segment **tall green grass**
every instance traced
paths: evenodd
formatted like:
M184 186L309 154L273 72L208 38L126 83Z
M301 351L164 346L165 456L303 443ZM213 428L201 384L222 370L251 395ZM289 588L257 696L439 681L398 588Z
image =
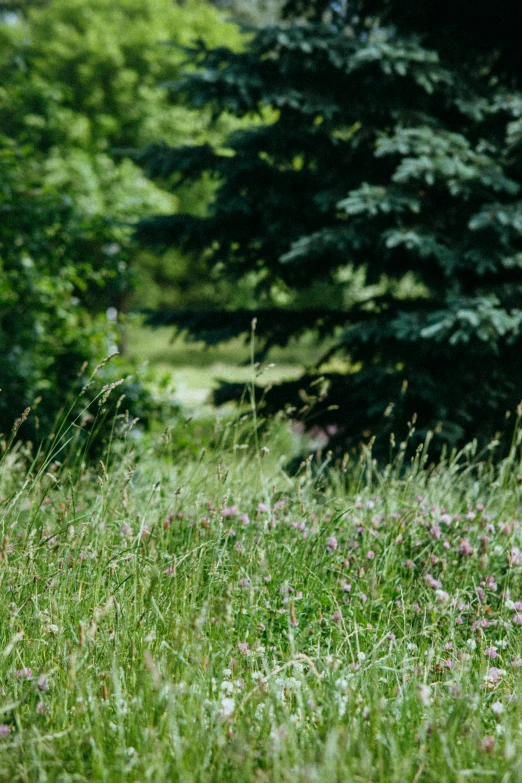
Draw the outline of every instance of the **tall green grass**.
M409 465L399 444L386 469L379 469L369 452L333 467L327 454L305 461L296 476L284 469L293 453L290 425L280 418L266 428L254 428L251 414L207 426L180 423L155 440L135 440L133 426L122 414L115 420L105 453L96 465L89 464L74 428L65 428L39 455L15 442L5 447L0 468L0 714L0 780L127 783L164 782L327 783L522 780L522 578L520 437L516 435L508 458L495 466L490 449L479 455L473 445L433 466L422 451Z

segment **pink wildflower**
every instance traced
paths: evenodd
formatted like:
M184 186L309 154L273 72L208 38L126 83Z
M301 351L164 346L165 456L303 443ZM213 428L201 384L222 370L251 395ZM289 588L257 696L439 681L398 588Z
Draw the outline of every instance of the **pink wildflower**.
M459 547L459 554L462 556L471 556L473 553L473 548L469 540L470 539L465 538L460 541Z
M18 670L15 671L15 676L19 679L31 679L33 675L32 669L28 667L25 667L25 668Z
M481 745L481 750L486 753L490 753L494 750L495 742L495 738L492 736L487 736L482 739Z
M494 684L498 683L501 676L504 672L500 669L496 667L490 667L490 668L484 678L486 682L489 682Z
M440 590L442 587L442 583L438 580L434 578L431 574L427 574L425 578L425 580L428 586L435 590Z
M373 550L369 550L366 555L366 557L368 560L372 560L375 558L375 554Z
M497 656L497 651L495 647L494 646L490 646L484 650L484 655L494 660Z
M0 724L0 737L3 738L7 737L10 731L10 726L7 724Z
M326 546L329 551L333 551L337 550L338 546L338 542L336 538L336 537L333 536L328 539Z

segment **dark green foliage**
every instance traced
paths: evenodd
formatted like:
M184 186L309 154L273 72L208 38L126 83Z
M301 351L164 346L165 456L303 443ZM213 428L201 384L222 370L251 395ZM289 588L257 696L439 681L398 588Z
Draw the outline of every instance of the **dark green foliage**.
M323 363L312 376L271 391L264 398L269 410L288 402L301 407L307 384L325 374L323 393L314 395L313 425L337 427L334 441L341 447L394 431L401 438L415 412L419 439L435 427L439 440L455 445L471 437L488 438L503 426L505 411L516 406L522 396L521 296L522 292L522 203L520 199L522 120L522 95L518 87L520 68L513 37L521 6L505 1L504 14L494 12L489 39L485 4L445 3L446 16L436 4L361 0L357 3L314 4L304 1L287 5L288 24L259 31L246 51L210 50L200 43L193 54L201 69L180 84L191 105L243 116L262 114L264 125L233 133L224 152L206 146L187 148L149 147L142 159L151 176L177 176L183 183L209 173L221 184L207 218L179 215L143 221L139 234L145 242L204 253L211 268L236 281L255 273L258 281L260 339L280 344L307 328L337 336L336 358L345 357L346 372L330 372ZM237 330L237 315L223 313L216 321L218 336ZM306 309L306 299L319 284L323 288L322 308ZM262 315L279 303L281 290L285 295L285 309L298 312ZM171 322L191 326L179 313ZM296 12L310 21L291 20ZM337 305L341 288L344 307Z
M0 351L3 359L0 365L0 431L8 435L17 416L30 406L35 410L21 434L33 436L49 432L60 409L70 404L81 388L80 372L83 362L98 361L110 351L111 330L105 317L90 314L83 300L86 293L99 287L110 273L105 269L96 269L93 263L98 242L103 242L102 232L82 220L68 201L55 192L40 189L33 179L30 165L24 155L11 143L4 139L0 143L0 173L2 184L0 195L1 228L0 233Z

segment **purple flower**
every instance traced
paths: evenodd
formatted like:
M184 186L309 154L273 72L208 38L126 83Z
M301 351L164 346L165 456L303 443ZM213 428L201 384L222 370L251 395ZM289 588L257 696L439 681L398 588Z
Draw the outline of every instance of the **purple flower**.
M430 535L434 538L438 540L441 536L441 530L440 526L436 525L430 529Z
M326 546L329 551L333 551L337 550L338 546L338 542L336 538L333 536L328 539Z
M497 656L497 652L495 647L494 646L490 646L484 650L484 655L494 660Z
M257 507L257 510L261 513L269 512L268 511L269 509L266 503L260 502Z
M460 541L459 547L459 554L462 556L471 556L473 553L473 548L469 540L470 539L465 538Z
M222 517L227 518L225 517L229 517L236 516L238 513L238 507L234 505L235 506L225 507L222 511Z
M372 560L375 558L375 554L373 550L369 550L366 555L366 557L368 560Z
M48 677L45 675L40 675L37 682L37 687L40 692L45 692L49 690L49 684Z
M502 670L496 667L490 667L485 677L486 681L494 684L498 683L500 678L502 674Z
M0 737L3 738L7 737L10 731L10 726L7 724L0 724Z
M15 671L15 677L19 679L31 679L33 675L32 669L28 667Z
M431 574L427 574L425 578L426 583L434 590L438 590L442 588L442 583L438 580L434 578Z

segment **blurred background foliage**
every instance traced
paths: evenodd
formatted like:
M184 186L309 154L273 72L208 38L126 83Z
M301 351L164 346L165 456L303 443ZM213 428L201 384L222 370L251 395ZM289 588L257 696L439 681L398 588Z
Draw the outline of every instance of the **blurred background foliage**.
M243 342L256 318L256 359L280 364L261 373L259 395L267 413L284 409L316 431L339 453L377 437L385 451L390 437L402 438L415 414L418 442L433 435L439 447L493 437L522 396L521 301L522 208L520 199L522 116L521 70L515 39L522 13L517 2L505 0L494 14L485 0L444 2L443 14L430 3L377 0L89 0L5 0L0 3L0 158L2 222L0 226L0 339L6 359L1 371L0 428L6 430L24 407L37 403L38 417L23 425L32 438L46 431L90 376L80 369L118 348L124 357L100 370L101 385L120 373L132 374L132 410L146 420L154 416L156 398L172 398L176 384L185 403L203 398L210 387L219 403L243 396L245 372L228 368L251 357ZM137 374L138 362L152 358L154 383ZM149 327L128 316L147 310ZM190 377L171 369L182 364L191 368ZM183 334L171 345L172 326Z
M211 344L247 332L254 314L261 353L313 331L318 339L335 341L301 378L258 393L267 412L285 409L328 433L330 446L340 452L377 439L381 452L387 455L390 439L402 439L415 422L414 446L432 437L432 448L456 447L474 437L485 443L504 427L506 415L522 398L521 127L521 71L513 35L521 20L520 4L506 0L497 14L486 3L446 2L444 15L429 2L412 4L382 0L292 0L283 7L284 22L259 29L239 51L196 44L191 51L195 71L187 72L173 95L184 93L189 106L210 108L215 117L232 114L241 120L257 114L261 124L236 129L228 138L226 152L201 143L188 146L150 145L140 158L148 175L196 183L202 175L213 177L218 190L207 214L180 213L142 219L139 238L154 248L174 247L206 258L210 272L235 284L255 279L256 307L203 312L158 310L150 324L175 324ZM242 396L242 384L226 384L214 395L217 403Z

